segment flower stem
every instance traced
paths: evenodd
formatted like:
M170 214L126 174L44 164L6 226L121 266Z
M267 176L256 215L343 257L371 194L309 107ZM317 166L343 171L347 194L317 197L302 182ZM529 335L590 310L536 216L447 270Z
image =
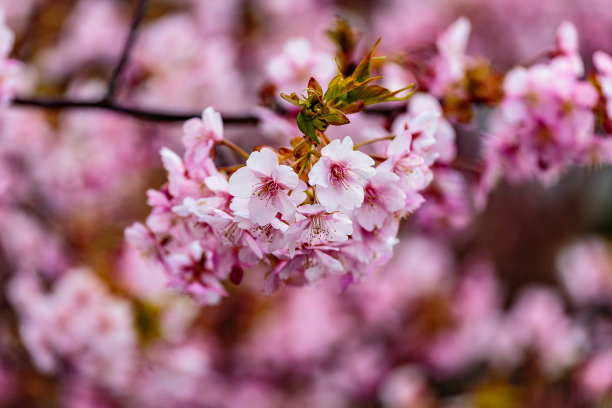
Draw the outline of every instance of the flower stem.
M304 161L301 166L298 173L298 176L299 178L305 169L307 164L310 163L310 156L308 155L303 157L308 157L308 160Z
M373 154L368 155L373 159L379 161L383 161L387 160L387 157L379 155Z
M230 173L235 171L245 166L244 164L237 164L235 165L220 167L217 169L221 172L226 172Z
M301 157L294 162L291 166L291 167L295 167L296 166L303 161L309 156L309 153L307 153L307 154Z
M219 143L226 146L233 150L244 158L247 159L249 158L249 154L241 148L229 140L224 139Z
M368 140L355 144L354 147L355 150L366 145L381 141L387 140L391 140L395 138L395 135L388 135L386 136L380 137Z

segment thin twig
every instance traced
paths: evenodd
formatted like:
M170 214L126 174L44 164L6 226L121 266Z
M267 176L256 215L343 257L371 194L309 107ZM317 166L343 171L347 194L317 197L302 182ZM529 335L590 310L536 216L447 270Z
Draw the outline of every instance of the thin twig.
M139 0L136 6L132 22L130 26L130 30L122 51L120 59L111 76L104 100L109 102L114 99L121 77L128 62L136 39L139 27L140 27L146 13L149 0Z

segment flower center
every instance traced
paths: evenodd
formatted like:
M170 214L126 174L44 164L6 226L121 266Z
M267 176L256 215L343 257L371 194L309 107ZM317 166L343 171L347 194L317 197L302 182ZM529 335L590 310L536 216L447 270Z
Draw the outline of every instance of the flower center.
M364 202L373 207L376 201L377 197L376 191L372 186L368 185L369 186L366 186L364 190L365 194L364 193L365 197Z
M330 167L330 173L329 180L333 185L345 187L349 184L349 168L345 164L339 163L333 163Z
M254 190L254 195L258 196L261 200L262 199L268 200L276 196L278 191L282 190L281 186L275 182L273 178L269 177L262 177Z

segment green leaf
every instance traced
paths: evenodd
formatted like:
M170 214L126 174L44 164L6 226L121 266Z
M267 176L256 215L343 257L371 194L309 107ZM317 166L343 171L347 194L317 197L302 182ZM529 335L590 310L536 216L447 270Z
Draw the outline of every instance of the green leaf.
M300 107L304 107L304 101L300 100L299 96L295 93L292 93L289 95L282 93L281 92L281 97L286 101L296 106Z
M324 101L330 102L336 98L358 87L359 83L352 77L344 78L340 73L329 82L328 88L324 96Z
M369 78L371 73L371 62L373 54L375 50L381 41L381 38L379 38L366 56L362 60L353 72L351 76L355 78L357 81L362 82Z
M341 110L329 107L327 113L322 116L322 120L323 119L330 125L338 126L343 125L350 123L349 119L346 116Z
M355 80L352 75L344 79L340 74L331 81L327 91L324 96L324 99L328 104L335 105L334 100L341 98L348 93L377 79L382 77L375 77L369 78L361 82Z
M308 88L314 90L316 95L323 95L322 89L321 86L317 80L313 77L312 76L309 80L308 84Z
M367 105L362 100L358 100L354 102L352 102L342 106L340 110L345 114L349 114L356 113L363 111L366 107Z
M311 139L318 144L320 144L320 140L316 137L315 127L313 122L313 118L303 111L298 114L297 119L297 124L300 131Z
M378 85L370 85L358 88L347 94L344 100L346 102L346 106L351 103L361 101L366 105L371 105L384 102L397 101L402 101L406 100L413 95L416 90L415 84L412 84L397 91L391 91L388 89ZM399 97L397 96L399 93L411 89L406 95Z

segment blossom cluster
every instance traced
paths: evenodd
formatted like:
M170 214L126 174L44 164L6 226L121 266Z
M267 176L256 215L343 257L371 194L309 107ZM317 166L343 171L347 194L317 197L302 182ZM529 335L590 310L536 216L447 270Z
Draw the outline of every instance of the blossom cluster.
M594 109L598 101L598 95L594 86L583 79L584 67L578 51L578 40L575 26L565 22L559 29L557 36L557 48L552 59L548 63L535 65L528 68L518 67L507 73L503 86L505 95L490 130L491 136L485 147L487 164L514 181L536 178L548 183L557 180L564 169L570 164L589 163L600 151L605 160L609 160L607 141L595 136L595 116Z
M136 224L125 231L128 241L157 258L166 269L171 287L191 295L202 303L216 303L227 292L220 282L227 279L239 285L247 268L260 268L265 277L265 293L272 293L281 282L299 285L314 283L323 277L336 277L345 286L366 276L389 260L395 244L400 220L418 209L424 201L421 193L432 181L431 166L437 157L435 136L440 115L437 111L416 112L409 118L403 119L386 147L386 155L375 159L358 149L350 136L332 140L323 147L308 143L307 139L300 140L293 152L284 155L266 146L254 151L238 169L217 167L213 159L214 146L224 142L221 115L208 107L200 118L191 119L182 127L185 152L182 158L166 147L160 151L169 182L161 191L148 191L149 203L153 208L146 225Z

